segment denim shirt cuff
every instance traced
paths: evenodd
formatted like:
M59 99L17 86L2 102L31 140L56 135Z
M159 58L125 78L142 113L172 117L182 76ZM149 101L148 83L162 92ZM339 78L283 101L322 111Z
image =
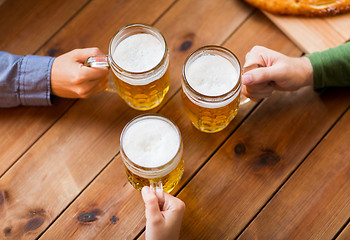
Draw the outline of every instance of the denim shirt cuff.
M41 106L48 106L52 105L51 98L51 72L53 61L56 58L44 56L26 55L22 59L19 65L19 95L20 101L22 105Z

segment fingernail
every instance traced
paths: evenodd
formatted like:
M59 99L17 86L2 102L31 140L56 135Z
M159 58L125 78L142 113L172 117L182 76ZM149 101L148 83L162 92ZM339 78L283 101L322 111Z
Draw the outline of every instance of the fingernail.
M253 82L253 79L251 74L249 74L245 73L244 75L243 73L242 79L242 83L246 85L247 85Z
M147 193L151 192L150 191L150 188L147 186L146 186L142 188L142 192Z

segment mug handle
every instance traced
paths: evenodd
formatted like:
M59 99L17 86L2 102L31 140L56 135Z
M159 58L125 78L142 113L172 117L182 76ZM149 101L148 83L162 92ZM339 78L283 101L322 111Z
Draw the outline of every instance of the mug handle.
M153 192L154 192L158 199L158 203L160 210L162 210L164 205L165 200L164 198L164 194L162 182L160 181L157 182L150 180L150 187Z
M246 71L247 72L253 69L263 67L262 65L258 64L254 64L246 67L243 67L243 75ZM246 97L245 96L241 94L240 101L240 106L245 104L251 101L251 99Z
M108 59L108 55L97 55L95 56L91 56L87 58L84 64L85 66L90 67L109 67Z
M240 99L240 104L239 105L241 106L251 101L251 99L246 97L245 96L241 94Z
M92 56L88 57L84 63L84 66L91 67L110 67L108 60L108 55L95 55L97 56ZM113 92L117 92L117 89L115 84L113 81L113 77L110 75L108 78L108 86L106 90L106 91Z

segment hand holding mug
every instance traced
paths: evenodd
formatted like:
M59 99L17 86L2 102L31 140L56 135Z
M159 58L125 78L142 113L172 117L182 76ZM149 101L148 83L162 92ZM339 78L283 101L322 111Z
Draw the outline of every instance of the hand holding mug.
M120 29L111 40L110 42L108 55L99 56L97 55L90 55L86 61L86 65L91 67L98 66L109 66L113 74L113 82L111 81L107 90L116 90L122 99L131 107L137 110L149 110L154 108L161 103L169 89L170 79L168 71L169 61L169 51L164 37L157 29L151 26L143 24L130 24Z
M61 55L54 60L51 73L51 81L52 93L57 96L67 98L87 98L104 90L107 86L107 81L108 67L92 67L92 68L84 66L84 63L87 57L93 55L100 55L103 53L97 48L87 48L85 49L77 49Z
M272 50L259 46L254 46L251 51L247 53L244 67L246 70L242 77L242 93L246 96L252 99L257 100L270 96L274 90L287 91L293 91L305 86L312 85L313 83L313 69L308 57L302 57L296 58L287 56Z
M179 239L181 224L185 209L185 204L179 199L165 192L164 194L165 200L164 205L162 209L159 208L157 196L154 194L148 186L147 186L142 189L142 197L144 201L145 205L146 227L146 240L175 240Z

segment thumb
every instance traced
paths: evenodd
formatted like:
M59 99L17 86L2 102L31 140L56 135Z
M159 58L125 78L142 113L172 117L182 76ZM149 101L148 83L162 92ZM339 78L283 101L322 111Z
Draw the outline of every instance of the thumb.
M163 216L160 211L158 203L158 199L156 195L151 191L150 187L146 186L144 188L143 186L141 193L142 193L142 197L145 204L145 213L147 221L154 222L162 221L164 219Z
M71 51L71 52L77 61L84 63L87 58L92 56L103 55L103 54L99 48L93 47L94 48L90 48L76 49Z

